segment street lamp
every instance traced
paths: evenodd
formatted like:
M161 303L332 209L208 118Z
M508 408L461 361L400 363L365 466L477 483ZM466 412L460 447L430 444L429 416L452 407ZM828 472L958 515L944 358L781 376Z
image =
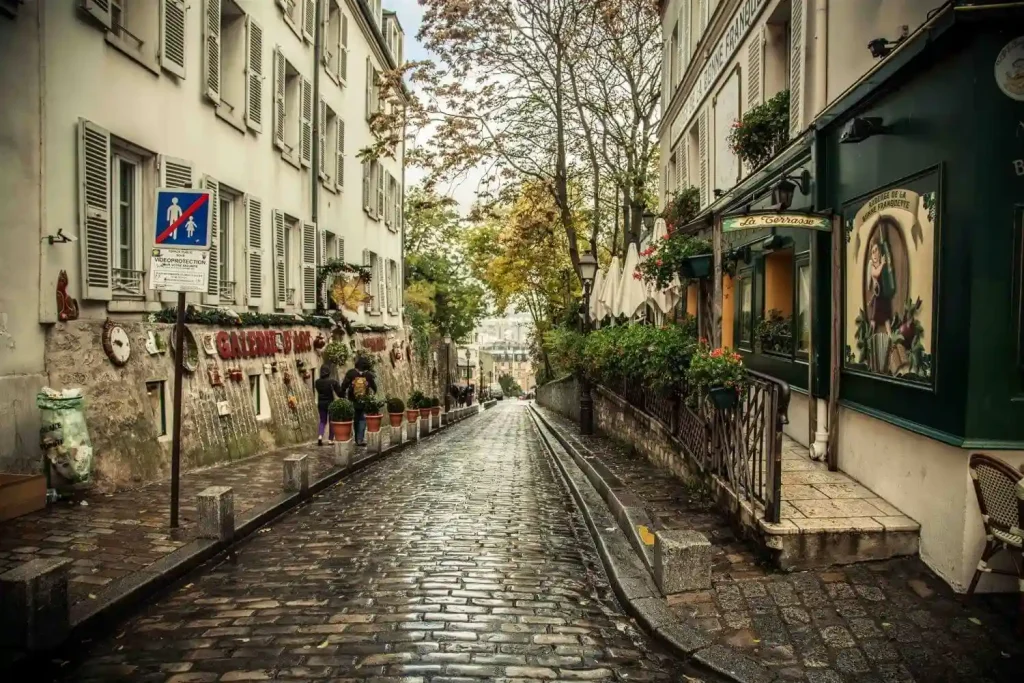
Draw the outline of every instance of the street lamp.
M649 210L645 210L642 216L643 223L646 231L652 231L658 215L654 213Z
M580 256L579 263L580 275L583 286L583 329L585 335L589 332L590 322L589 299L598 268L598 263L594 254L589 252ZM584 372L579 378L580 398L580 433L584 435L590 435L594 433L593 409L593 401L589 381Z
M446 335L443 339L445 347L445 371L445 384L443 389L445 413L449 412L451 396L450 391L451 384L450 367L450 346L452 342L452 339L450 335Z

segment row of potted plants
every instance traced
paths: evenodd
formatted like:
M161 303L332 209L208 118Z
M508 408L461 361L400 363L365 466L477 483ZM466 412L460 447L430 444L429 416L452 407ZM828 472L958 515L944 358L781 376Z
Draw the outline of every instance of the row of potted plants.
M362 412L366 418L368 432L372 433L380 431L383 418L382 409L387 409L391 427L401 427L404 416L410 423L420 418L426 419L430 415L437 416L440 412L440 400L436 397L428 397L419 391L414 391L410 397L407 405L401 398L391 397L386 399L371 395L358 398L354 402L344 398L336 399L329 405L328 410L334 439L338 441L347 441L351 436L353 423L356 412Z

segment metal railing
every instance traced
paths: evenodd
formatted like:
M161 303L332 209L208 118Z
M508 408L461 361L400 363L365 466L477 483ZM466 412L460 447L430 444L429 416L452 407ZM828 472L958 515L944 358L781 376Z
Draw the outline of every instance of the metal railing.
M219 289L221 302L224 303L235 303L235 296L236 282L221 280Z
M144 287L144 281L145 271L129 269L111 268L111 274L112 290L115 295L122 296L144 296L145 292Z
M620 382L614 389L626 402L658 421L678 440L686 452L705 472L717 475L726 482L738 497L762 504L766 521L778 523L781 512L781 469L782 429L787 420L790 391L788 383L755 371L748 371L749 380L741 391L736 407L723 410L715 408L702 396L691 397L689 391L667 394L634 382Z

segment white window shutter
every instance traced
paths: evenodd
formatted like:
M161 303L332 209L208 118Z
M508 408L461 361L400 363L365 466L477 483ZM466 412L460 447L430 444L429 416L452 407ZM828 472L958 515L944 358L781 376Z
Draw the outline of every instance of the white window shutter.
M366 284L366 293L371 296L371 301L368 306L364 304L364 310L374 310L376 298L374 295L375 277L375 273L372 266L371 252L367 249L363 249L362 254L362 265L369 267L370 279Z
M317 228L319 249L317 263L318 267L325 265L329 259L327 252L327 234L325 230Z
M762 71L761 67L763 46L761 35L757 33L753 33L749 39L747 62L748 109L757 106L761 101L761 96Z
M274 279L275 307L282 310L285 306L287 300L286 277L285 246L286 235L284 213L276 209L272 209L274 261Z
M102 24L106 29L112 29L112 17L110 4L110 0L82 0L81 6L84 11Z
M362 200L364 211L370 213L371 211L370 203L371 189L371 179L370 175L371 171L371 163L365 160L362 164Z
M204 304L218 305L220 292L220 260L223 256L220 252L219 247L220 221L219 182L209 176L204 176L202 182L203 187L210 191L210 241L208 291L203 297Z
M307 310L316 309L316 262L317 228L315 223L304 222L302 226L302 307Z
M391 220L391 194L390 175L386 170L381 173L384 177L384 192L385 194L383 216L385 225L390 226Z
M318 155L318 174L320 179L326 181L330 179L329 174L325 170L329 167L326 163L327 117L327 109L326 102L321 97L319 104Z
M379 220L383 216L385 204L384 179L384 171L379 161L374 163L374 173L377 185L376 216Z
M344 261L345 257L345 240L340 236L336 235L336 245L337 251L336 258L340 260Z
M277 6L287 14L290 8L291 3L295 0L276 0Z
M159 53L161 66L167 71L184 80L186 73L186 8L184 0L161 0L160 25L160 48Z
M336 156L335 182L336 188L340 190L344 187L344 165L345 143L345 124L340 115L336 116L336 128L337 126L336 139L337 143L335 152Z
M379 275L378 284L378 290L379 300L375 310L382 311L387 310L388 303L387 300L387 281L385 269L383 265L383 260L380 256L376 256L375 261L376 269Z
M303 36L306 41L312 43L315 36L315 10L316 4L315 0L303 0Z
M245 195L247 243L247 258L248 272L247 276L248 298L247 305L252 306L260 306L262 302L263 281L262 236L262 201L250 195Z
M709 202L708 181L709 172L708 165L707 124L707 110L701 112L698 121L698 140L700 183L699 189L700 195L700 207L707 206Z
M264 73L263 60L263 29L251 16L247 15L246 20L247 24L246 65L246 89L245 96L246 100L245 119L246 125L251 129L257 132L262 132L262 98Z
M205 47L203 54L203 69L206 83L205 94L212 102L219 103L221 94L221 0L205 0L205 11L203 32Z
M791 9L791 32L790 41L791 45L790 66L790 138L798 135L803 129L803 84L802 80L805 51L805 13L804 0L792 0Z
M313 142L312 138L313 98L312 86L311 82L304 78L301 78L301 110L300 114L301 126L300 130L301 160L302 165L307 166L311 166L312 156L312 148Z
M346 81L348 76L348 39L349 25L347 16L342 9L341 24L341 45L339 51L339 71L338 75L341 80Z
M689 4L684 2L679 5L678 17L679 35L678 41L680 81L688 66L691 54L689 47L689 38L690 34L689 23ZM671 94L667 97L671 98Z
M111 165L110 132L84 119L80 119L78 129L79 238L82 273L82 298L94 300L112 300L111 243L112 236L110 200L111 190Z
M675 178L675 171L676 153L672 153L666 165L665 174L664 192L666 197L666 205L674 190Z
M273 109L274 125L274 145L280 149L285 150L284 134L285 130L285 116L286 112L285 101L285 82L286 62L283 54L279 47L275 47L273 60L274 64L273 72L274 90L274 105Z
M373 69L370 58L366 57L366 81L365 104L365 115L368 121L374 112L372 108L373 104L372 100L373 94L373 84L374 78Z

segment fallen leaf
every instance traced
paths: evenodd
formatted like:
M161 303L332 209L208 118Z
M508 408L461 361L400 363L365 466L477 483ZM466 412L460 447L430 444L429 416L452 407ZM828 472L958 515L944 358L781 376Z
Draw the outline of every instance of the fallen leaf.
M644 544L649 546L654 545L655 541L655 537L650 531L648 527L644 525L638 525L638 529L641 539Z
M93 600L96 599L96 596L97 595L89 593L91 594L88 594L88 598Z
M968 620L972 623L976 625L982 625L982 623L979 619L975 617L972 617Z
M328 646L329 644L329 639L325 639L323 642L318 645L317 644L317 649L322 649Z

